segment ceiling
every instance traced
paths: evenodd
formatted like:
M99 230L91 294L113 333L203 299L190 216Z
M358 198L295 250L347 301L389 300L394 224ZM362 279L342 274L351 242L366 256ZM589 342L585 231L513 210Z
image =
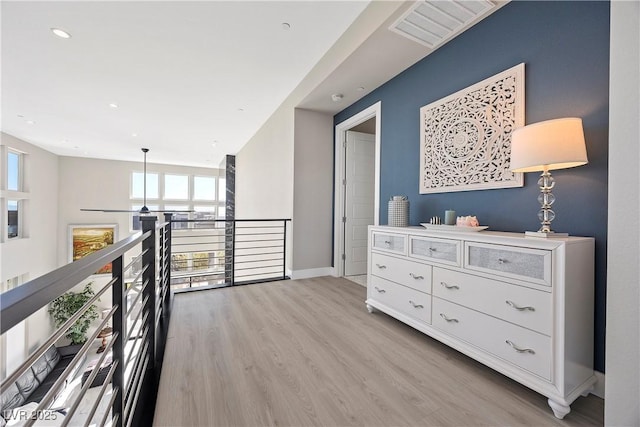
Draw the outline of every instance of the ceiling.
M4 1L0 4L2 47L2 131L59 155L140 161L140 147L150 147L149 162L216 168L226 154L236 154L284 101L294 106L332 113L340 111L436 49L440 44L428 46L393 30L422 4L444 2L439 0L381 2L383 1L298 1L168 1L114 2ZM442 44L502 6L504 1L456 0L452 3L479 3L491 5L455 29L454 34L442 38ZM69 40L57 37L50 30L58 27L71 33ZM342 100L332 101L331 94L342 94Z

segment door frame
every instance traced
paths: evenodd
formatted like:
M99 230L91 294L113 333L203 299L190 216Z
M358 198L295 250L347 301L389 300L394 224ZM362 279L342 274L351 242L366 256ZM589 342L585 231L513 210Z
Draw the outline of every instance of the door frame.
M346 139L346 132L352 128L372 118L376 118L375 136L374 187L374 224L379 226L380 192L380 145L381 137L380 133L381 127L381 100L335 126L335 143L334 150L335 154L334 177L334 257L334 276L339 277L344 276L344 262L342 258L345 242L343 217L345 208L345 192L342 184L346 174L345 165L346 158L344 146Z

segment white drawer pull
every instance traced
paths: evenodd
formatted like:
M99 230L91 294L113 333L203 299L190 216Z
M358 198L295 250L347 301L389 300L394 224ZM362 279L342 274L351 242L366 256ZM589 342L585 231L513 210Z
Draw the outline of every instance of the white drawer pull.
M450 285L445 282L440 282L442 286L443 286L447 289L459 289L459 286L457 285Z
M416 275L412 273L409 273L409 275L413 278L417 280L423 280L424 278L424 277L420 275Z
M458 319L452 318L448 318L445 314L441 313L440 314L440 315L445 321L450 322L458 323L459 322Z
M519 311L526 311L524 310L533 311L531 312L535 311L535 308L530 306L524 306L522 307L517 305L513 302L509 300L506 300L506 304Z
M381 289L376 286L373 288L379 293L384 293L387 292L383 289Z
M419 309L424 308L424 306L420 304L415 304L413 301L409 300L409 302L414 308L418 308Z
M531 349L527 348L520 348L517 346L512 342L509 340L504 341L510 346L517 352L520 353L524 353L535 354L535 351Z
M376 266L380 269L385 269L387 268L386 265L376 264Z

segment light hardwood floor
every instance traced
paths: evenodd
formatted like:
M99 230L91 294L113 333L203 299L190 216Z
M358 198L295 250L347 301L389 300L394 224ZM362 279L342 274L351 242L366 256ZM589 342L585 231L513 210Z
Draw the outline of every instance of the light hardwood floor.
M344 279L325 277L312 279L276 282L175 295L154 420L156 426L537 426L574 426L603 425L604 402L595 396L581 397L572 405L572 411L562 422L554 417L543 396L532 391L380 312L369 314L365 308L366 288Z

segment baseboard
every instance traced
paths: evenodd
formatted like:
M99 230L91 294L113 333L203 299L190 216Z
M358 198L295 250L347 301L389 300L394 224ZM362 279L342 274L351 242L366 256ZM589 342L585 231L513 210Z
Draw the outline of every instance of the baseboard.
M325 267L323 268L319 268L300 270L296 270L292 271L290 277L293 279L303 279L316 277L327 276L333 275L333 267Z
M595 371L595 375L597 379L597 381L591 393L592 394L603 399L605 398L605 374L598 371Z

